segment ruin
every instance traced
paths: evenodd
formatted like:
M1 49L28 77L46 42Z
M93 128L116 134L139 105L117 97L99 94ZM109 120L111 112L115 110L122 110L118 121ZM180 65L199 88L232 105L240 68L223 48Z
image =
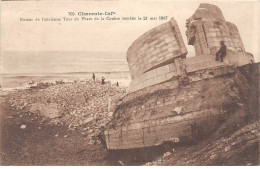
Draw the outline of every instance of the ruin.
M253 56L245 51L244 47L237 28L234 24L226 21L221 11L217 6L203 3L186 22L187 31L186 32L188 44L194 46L196 54L194 57L186 58L187 50L185 46L177 23L173 18L169 21L150 30L137 39L129 48L127 54L127 59L132 79L129 87L128 94L118 102L114 109L113 122L105 131L106 143L108 149L126 149L146 147L159 145L165 142L182 142L199 137L203 137L217 129L223 120L229 112L228 108L221 105L233 105L239 101L232 97L237 94L237 91L231 91L234 95L223 98L224 93L228 93L230 89L228 86L237 85L234 76L237 66L245 65L254 62ZM219 48L221 40L224 40L227 47L227 54L222 62L215 61L215 54ZM210 96L213 101L209 102ZM222 92L216 92L217 89Z
M186 20L186 25L187 29L186 33L188 40L188 45L193 45L195 49L196 57L203 56L207 57L211 56L215 56L215 52L216 53L220 46L220 41L224 41L227 48L227 55L225 63L229 64L233 64L237 66L246 64L251 62L253 59L252 55L246 52L238 30L235 24L230 22L226 21L219 7L213 5L202 3L199 7L195 12L190 18Z

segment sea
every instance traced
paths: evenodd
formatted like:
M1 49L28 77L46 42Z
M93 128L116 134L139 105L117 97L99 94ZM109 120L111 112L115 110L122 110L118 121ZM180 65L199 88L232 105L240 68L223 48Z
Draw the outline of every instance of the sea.
M53 82L57 81L62 80L66 82L77 80L90 80L92 77L93 72L98 80L103 76L107 82L112 83L112 84L118 82L120 86L128 86L131 80L125 52L64 52L42 51L36 51L16 52L8 51L6 52L2 52L0 61L1 65L0 70L1 70L0 83L2 90L12 90L16 89L27 88L30 82L34 81L35 83L44 82Z

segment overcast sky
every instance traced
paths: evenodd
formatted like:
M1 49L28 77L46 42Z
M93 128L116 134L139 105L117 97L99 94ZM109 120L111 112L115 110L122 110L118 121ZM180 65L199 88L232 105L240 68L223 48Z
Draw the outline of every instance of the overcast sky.
M94 12L115 11L117 17L138 16L145 16L150 17L167 16L175 18L179 26L190 55L194 55L194 50L192 46L188 47L185 34L186 29L185 24L186 19L189 18L203 1L166 1L162 2L154 1L139 1L135 2L125 1L102 1L100 2L94 1L25 1L17 2L1 2L1 46L2 52L9 51L78 51L86 52L87 51L119 51L126 52L128 48L134 40L150 29L167 21L99 21L69 22L20 22L18 18L55 17L59 17L68 16L68 12ZM259 1L249 1L245 2L235 1L230 1L214 2L211 3L220 7L227 21L229 21L237 25L246 50L256 56L259 51L260 28L259 9ZM258 57L256 60L260 61Z

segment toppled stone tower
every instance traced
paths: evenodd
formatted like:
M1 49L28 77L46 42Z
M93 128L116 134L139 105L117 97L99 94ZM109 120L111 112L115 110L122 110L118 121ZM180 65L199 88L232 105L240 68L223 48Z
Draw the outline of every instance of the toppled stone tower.
M191 58L186 58L187 51L182 39L180 31L176 22L173 18L168 22L157 27L147 32L139 38L132 44L127 53L127 59L129 66L132 79L130 84L128 93L114 109L112 122L107 128L105 132L106 142L108 149L124 149L139 148L159 145L165 142L184 142L196 138L202 138L216 130L231 111L232 106L239 104L240 96L239 88L242 86L241 81L236 79L237 75L236 66L244 65L252 62L253 58L251 54L246 53L236 26L230 22L226 22L220 9L214 5L206 4L201 4L192 17L187 20L187 30L188 44L195 46L196 56ZM225 40L228 50L227 55L224 60L224 63L215 61L215 54L220 47L219 42Z

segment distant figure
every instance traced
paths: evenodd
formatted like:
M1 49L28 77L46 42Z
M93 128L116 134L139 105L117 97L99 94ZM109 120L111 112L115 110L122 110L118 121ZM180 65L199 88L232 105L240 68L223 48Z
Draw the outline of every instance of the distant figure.
M92 78L95 83L95 74L93 72Z
M119 86L119 83L117 81L116 86L120 87Z
M216 54L216 61L221 60L219 61L223 62L223 59L226 55L226 44L225 46L224 41L221 41L220 43L221 47L220 48Z
M101 83L102 85L105 84L105 79L102 75Z

